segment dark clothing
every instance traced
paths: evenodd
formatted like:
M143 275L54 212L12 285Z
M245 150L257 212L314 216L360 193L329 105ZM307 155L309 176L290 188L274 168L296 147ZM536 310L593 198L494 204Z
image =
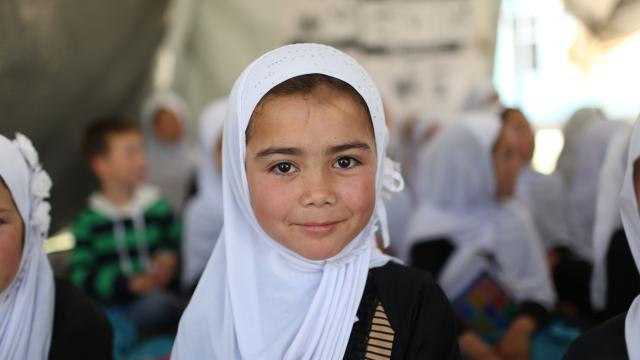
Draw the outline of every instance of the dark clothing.
M384 266L370 269L362 299L357 312L358 321L354 325L344 358L349 360L362 359L437 359L441 360L460 359L454 318L450 305L441 289L428 274L422 271L390 262Z
M442 239L432 240L417 242L411 249L410 257L411 261L411 266L428 271L437 278L451 256L455 252L455 247L449 239L444 238ZM547 310L541 305L532 301L525 301L518 305L520 315L528 315L533 317L536 321L539 327L544 326L548 320L549 314ZM495 259L490 257L489 262L495 262Z
M109 321L100 309L68 281L60 279L55 279L55 301L52 337L49 355L49 359L53 360L58 359L64 360L73 359L102 359L109 360L113 358L112 354L113 336Z
M636 265L630 250L625 233L623 229L620 229L613 234L606 256L607 283L606 306L604 313L604 318L610 318L622 312L626 312L633 301L640 292L640 276L638 273Z
M588 318L593 318L593 310L591 304L590 291L592 272L592 265L588 262L580 258L567 247L561 246L552 250L558 257L558 263L552 270L552 274L558 298L559 303L567 303L571 304L577 308L581 316Z
M628 356L625 338L625 323L626 313L623 313L594 328L577 338L570 346L564 357L565 360L600 360L604 359L609 360L628 360Z

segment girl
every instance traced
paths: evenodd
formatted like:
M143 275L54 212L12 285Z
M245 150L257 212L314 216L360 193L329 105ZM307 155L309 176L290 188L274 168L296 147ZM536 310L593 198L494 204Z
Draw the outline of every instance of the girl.
M587 261L593 261L593 229L595 217L596 199L600 173L605 157L608 146L615 133L626 125L624 122L608 120L595 123L585 128L579 144L575 162L573 179L568 188L568 211L567 216L571 246L571 250Z
M607 120L605 116L599 108L583 108L576 111L565 124L563 130L564 143L563 148L558 158L556 172L563 180L567 189L573 180L579 145L584 135L584 131L593 124Z
M497 358L498 353L508 359L528 358L531 338L536 330L544 324L547 312L556 301L545 259L541 241L527 213L511 200L521 160L515 148L515 134L507 127L501 129L497 116L489 114L475 114L464 117L460 123L443 129L430 146L422 165L426 168L422 182L425 197L411 220L401 256L412 265L429 270L437 278L457 310L460 319L466 326L460 337L462 353L472 358ZM483 335L486 340L498 343L495 351L478 336ZM493 308L494 314L484 314L481 308ZM487 299L487 304L477 305L474 299Z
M594 256L593 271L591 279L591 299L594 309L602 312L602 318L607 319L626 311L640 291L640 279L635 269L635 265L622 224L619 209L619 194L623 184L630 139L632 129L630 125L625 124L611 140L602 168L600 172L593 232L593 248ZM617 280L623 277L627 279L623 282Z
M203 271L221 231L223 218L222 213L222 180L221 176L222 162L222 128L227 109L227 98L217 100L208 106L203 113L200 121L201 153L200 166L198 170L198 195L187 203L184 217L185 233L182 245L183 264L182 275L182 285L185 290L192 291Z
M640 297L636 297L627 313L622 313L579 337L571 346L565 357L566 360L581 359L581 360L600 359L616 360L629 359L635 360L640 358L640 344L638 340L640 335ZM626 170L621 191L619 196L620 212L624 229L626 233L630 249L636 264L640 270L640 133L640 121L636 121L631 138L626 165ZM616 279L625 283L628 279Z
M189 194L194 167L193 153L188 141L187 130L187 107L183 100L174 93L169 92L155 95L148 99L143 108L141 116L142 120L142 128L145 139L146 152L148 163L148 171L147 182L160 187L163 196L167 198L176 214L181 213L185 201Z
M0 135L0 359L111 359L112 334L106 318L91 302L67 281L55 280L43 246L48 231L50 205L45 199L49 196L51 181L39 164L38 155L28 139L18 133L14 142Z
M190 304L182 317L172 356L176 359L364 359L455 359L459 358L450 306L438 287L425 273L396 264L375 249L375 232L379 221L384 222L381 191L399 191L402 184L392 166L384 167L387 136L380 96L371 78L351 57L331 47L315 44L297 44L276 49L255 60L237 80L229 100L229 111L224 127L223 158L224 228Z

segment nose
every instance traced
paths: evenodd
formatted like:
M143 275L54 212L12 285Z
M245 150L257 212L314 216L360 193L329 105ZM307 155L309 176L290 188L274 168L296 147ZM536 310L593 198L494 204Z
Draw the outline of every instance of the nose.
M300 200L302 206L307 207L320 207L331 206L335 204L337 199L336 195L333 189L333 184L330 175L323 171L317 171L313 172L308 172L302 176L303 190Z

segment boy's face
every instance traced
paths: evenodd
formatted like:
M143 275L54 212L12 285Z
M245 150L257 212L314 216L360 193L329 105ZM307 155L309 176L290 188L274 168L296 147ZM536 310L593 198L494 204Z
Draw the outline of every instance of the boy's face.
M137 131L128 131L128 132L112 134L108 136L108 150L107 154L97 157L93 163L93 167L100 180L110 182L125 187L134 188L144 181L146 174L146 163L142 135Z
M24 230L23 222L18 210L15 205L10 192L2 180L0 178L0 293L10 285L19 269L22 251L22 246Z
M338 254L345 246L359 234L369 221L375 206L376 147L371 124L365 109L344 93L322 85L309 94L296 94L276 97L265 102L253 117L249 140L247 144L246 169L252 206L257 220L266 233L285 246L306 258L315 260L326 259Z

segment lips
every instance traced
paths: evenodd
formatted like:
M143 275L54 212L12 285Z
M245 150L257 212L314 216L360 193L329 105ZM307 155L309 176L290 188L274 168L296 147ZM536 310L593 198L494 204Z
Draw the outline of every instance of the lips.
M340 220L338 221L316 222L302 223L298 223L293 225L298 228L303 232L310 236L319 237L326 236L334 232L338 225L344 221Z

